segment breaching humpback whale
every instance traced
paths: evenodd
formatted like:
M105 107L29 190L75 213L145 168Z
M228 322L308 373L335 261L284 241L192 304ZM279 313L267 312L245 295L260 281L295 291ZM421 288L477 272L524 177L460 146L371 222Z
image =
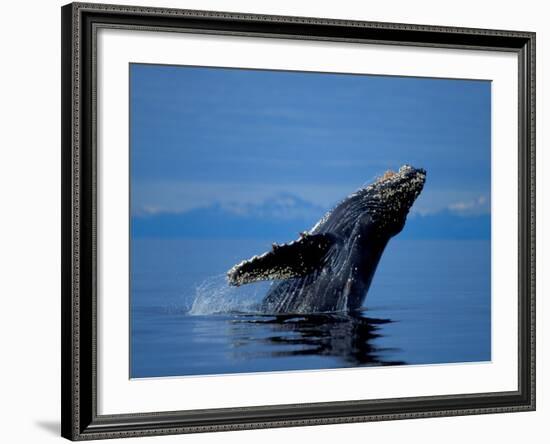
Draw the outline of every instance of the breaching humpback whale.
M373 183L358 190L346 198L327 214L308 232L301 233L297 240L281 245L273 244L273 248L268 252L241 262L227 272L228 283L235 286L263 280L278 280L271 287L261 304L260 311L271 314L292 313L302 314L326 312L351 311L360 308L365 298L380 258L389 240L403 229L408 212L423 188L426 175L425 170L405 165L396 173L389 171Z

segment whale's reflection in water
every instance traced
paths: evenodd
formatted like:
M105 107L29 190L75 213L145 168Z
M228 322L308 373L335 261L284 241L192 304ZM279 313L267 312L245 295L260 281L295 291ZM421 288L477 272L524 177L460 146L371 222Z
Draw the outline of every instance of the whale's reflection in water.
M380 336L380 327L393 321L386 319L367 318L362 312L349 314L284 315L270 316L237 315L229 321L230 327L227 332L232 345L232 358L249 360L265 358L308 357L316 356L327 358L333 358L331 367L345 367L371 365L400 365L406 362L384 359L385 355L395 355L395 351L376 347L373 343L374 339Z

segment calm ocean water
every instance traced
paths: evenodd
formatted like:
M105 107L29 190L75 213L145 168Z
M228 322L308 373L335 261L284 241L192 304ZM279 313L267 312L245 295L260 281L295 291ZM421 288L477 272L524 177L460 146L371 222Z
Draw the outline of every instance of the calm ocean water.
M267 250L273 241L237 240L138 239L132 241L131 302L131 351L130 374L132 378L336 368L375 365L424 364L487 361L491 359L490 242L477 240L392 240L384 253L362 311L354 315L283 317L253 315L254 304L260 301L269 284L263 283L229 289L223 275L236 262Z

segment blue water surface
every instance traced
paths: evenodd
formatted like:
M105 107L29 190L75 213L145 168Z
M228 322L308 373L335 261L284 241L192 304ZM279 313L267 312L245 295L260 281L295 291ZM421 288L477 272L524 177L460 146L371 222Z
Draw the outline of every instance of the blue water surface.
M130 378L341 368L361 366L429 364L488 361L491 357L490 240L405 240L397 238L390 242L382 258L362 311L352 314L304 316L265 316L254 314L254 304L260 301L270 283L256 284L235 288L226 285L224 273L237 262L269 249L272 240L243 240L137 239L132 241L131 260L131 343Z

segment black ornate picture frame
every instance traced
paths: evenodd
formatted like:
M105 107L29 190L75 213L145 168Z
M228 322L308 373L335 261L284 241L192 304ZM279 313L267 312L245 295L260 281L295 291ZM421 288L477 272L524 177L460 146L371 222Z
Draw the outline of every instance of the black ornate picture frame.
M62 436L72 440L80 440L279 427L522 411L535 410L535 33L527 32L461 28L313 18L275 16L78 3L73 3L62 7L62 333ZM97 186L98 171L96 126L97 112L96 32L98 28L199 33L339 42L508 52L516 55L519 68L518 152L518 283L518 389L514 391L395 398L380 400L360 400L211 409L150 412L109 415L98 415L97 346L97 250L96 235L98 211Z

